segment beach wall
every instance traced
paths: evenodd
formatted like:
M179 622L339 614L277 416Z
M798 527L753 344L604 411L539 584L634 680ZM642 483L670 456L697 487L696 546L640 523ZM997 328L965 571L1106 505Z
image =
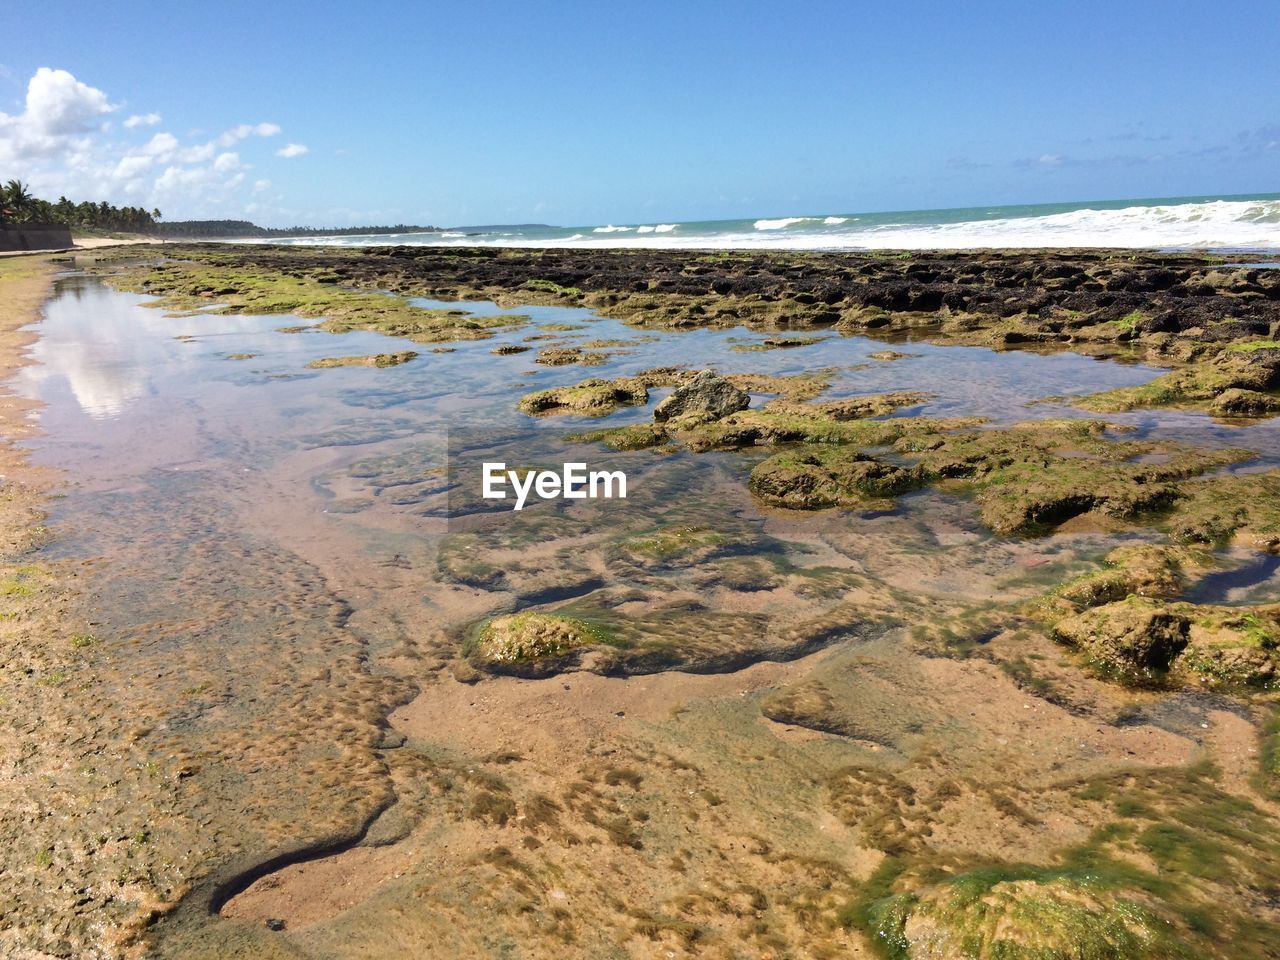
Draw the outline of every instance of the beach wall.
M51 224L23 225L0 224L0 251L27 251L64 249L72 247L73 243L70 230L67 226Z

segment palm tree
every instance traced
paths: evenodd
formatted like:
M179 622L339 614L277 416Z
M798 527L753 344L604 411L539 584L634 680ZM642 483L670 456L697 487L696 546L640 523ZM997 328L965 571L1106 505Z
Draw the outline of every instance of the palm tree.
M0 190L0 214L3 218L17 222L23 222L29 219L33 202L35 198L31 195L26 186L16 179L11 179Z

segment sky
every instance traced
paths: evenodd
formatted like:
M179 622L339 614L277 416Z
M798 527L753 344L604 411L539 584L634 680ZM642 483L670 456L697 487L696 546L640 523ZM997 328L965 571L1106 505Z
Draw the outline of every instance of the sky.
M243 218L267 225L552 223L586 225L1280 191L1280 4L1268 2L896 2L579 2L242 2L40 2L6 2L0 17L0 178L28 181L36 194L161 208L166 219Z

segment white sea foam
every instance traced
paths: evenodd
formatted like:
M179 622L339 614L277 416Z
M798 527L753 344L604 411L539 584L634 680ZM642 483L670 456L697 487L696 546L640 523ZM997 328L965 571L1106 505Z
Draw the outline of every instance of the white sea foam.
M789 217L791 218L767 219L759 219L754 222L755 229L760 230L775 230L785 228L794 224L816 219L809 217Z
M633 228L626 226L615 226L611 224L604 226L593 228L594 233L606 233L628 232Z
M487 234L464 236L413 235L405 238L298 238L297 243L354 246L396 243L451 246L594 247L729 249L812 249L819 250L1035 248L1088 247L1179 249L1229 249L1280 251L1280 200L1260 199L1137 205L1118 209L1084 208L1048 215L995 217L954 222L895 222L888 216L788 218L739 222L729 227L704 223L644 225L629 231L573 233L540 227L537 233Z

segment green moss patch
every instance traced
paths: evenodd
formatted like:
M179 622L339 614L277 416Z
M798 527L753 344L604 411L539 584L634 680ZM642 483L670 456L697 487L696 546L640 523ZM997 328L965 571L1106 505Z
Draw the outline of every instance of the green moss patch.
M308 368L319 369L341 367L362 367L385 368L401 365L417 358L418 354L414 351L401 351L403 352L358 356L351 356L316 359L307 364Z
M489 667L516 666L564 657L581 647L610 642L609 634L601 627L585 620L555 614L530 612L494 618L481 627L469 651L471 658Z

